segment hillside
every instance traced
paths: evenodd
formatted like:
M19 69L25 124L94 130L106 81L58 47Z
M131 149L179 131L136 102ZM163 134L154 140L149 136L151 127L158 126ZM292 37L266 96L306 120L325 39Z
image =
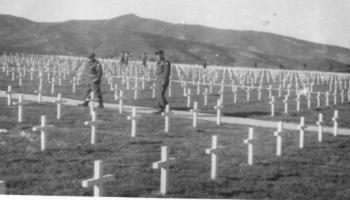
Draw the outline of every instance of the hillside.
M279 35L261 32L227 30L217 29L196 25L173 24L151 19L140 18L134 14L130 14L107 20L83 20L79 21L74 20L56 23L47 23L35 22L22 18L6 15L0 15L0 52L18 51L27 52L85 56L93 50L101 57L116 57L124 50L132 52L133 59L137 59L145 51L151 54L160 47L165 50L170 60L183 63L201 63L204 56L213 65L229 65L252 66L256 64L260 67L270 66L275 67L282 65L286 68L302 69L305 63L308 69L343 71L347 71L350 63L350 49L333 46L313 43Z

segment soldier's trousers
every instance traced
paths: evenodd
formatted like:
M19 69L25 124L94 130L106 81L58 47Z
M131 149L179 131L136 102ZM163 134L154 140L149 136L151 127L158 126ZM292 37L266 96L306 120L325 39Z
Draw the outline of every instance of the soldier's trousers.
M157 81L156 84L156 100L161 110L165 109L165 107L168 103L168 102L165 97L165 93L169 85L169 81L168 81L163 84L162 83L161 81Z
M91 92L94 92L94 98L98 100L97 101L102 103L103 101L102 95L100 87L100 82L94 83L96 82L90 82L87 87L85 93L85 101L89 101L91 96Z

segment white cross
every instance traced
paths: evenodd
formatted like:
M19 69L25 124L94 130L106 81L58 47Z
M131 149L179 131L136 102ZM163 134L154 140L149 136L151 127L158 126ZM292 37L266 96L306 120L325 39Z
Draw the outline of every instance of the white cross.
M19 73L17 77L19 78L19 86L22 86L23 79L22 81L23 76L21 72L19 70Z
M214 82L210 81L209 86L209 93L212 94L213 92L213 83Z
M50 81L51 85L51 94L54 94L55 88L55 77L52 77L52 80Z
M246 92L246 101L249 102L250 102L250 87L247 87Z
M325 94L325 99L327 108L329 105L329 92L328 90Z
M126 90L129 90L130 88L130 82L129 77L125 78L127 79L126 82Z
M11 80L14 81L15 79L15 69L12 69L12 76Z
M338 110L334 110L334 116L332 117L333 125L334 123L333 130L333 135L336 136L338 135L338 124L337 119L339 118L338 115Z
M53 103L57 103L57 119L61 119L61 116L62 104L66 102L65 100L62 100L62 96L61 93L59 93L57 99L53 101Z
M282 95L282 85L280 85L278 89L278 97L281 97Z
M317 97L316 95L317 103L317 108L321 107L320 106L320 101L321 93L319 92L317 92Z
M244 143L248 145L248 163L249 165L253 165L253 145L252 143L254 139L254 128L249 128L249 133L248 138L244 140Z
M197 95L200 95L201 91L200 82L198 82L196 83L197 91Z
M118 105L119 109L119 113L122 114L123 112L123 103L124 99L127 99L124 97L124 93L123 90L120 90L119 92L119 96L115 97L117 98L115 99L119 101L119 107Z
M153 82L151 87L152 91L152 99L155 99L156 87L156 86L155 82Z
M232 90L233 88L234 100L233 98L233 103L237 103L237 86L233 86Z
M217 100L217 105L213 108L217 110L217 117L216 124L219 125L221 124L221 109L225 108L224 107L222 104L222 101L221 103L220 99Z
M198 113L200 110L198 108L198 103L196 100L194 103L194 108L189 111L193 113L193 127L197 127L197 123Z
M318 127L318 141L321 142L322 142L323 130L323 126L322 128L323 122L323 114L321 113L319 113L318 118L318 122L317 120L316 124Z
M160 188L160 192L163 196L164 195L168 192L169 167L175 163L175 158L169 158L168 146L162 146L161 149L161 160L153 163L152 166L153 169L161 169Z
M172 82L170 79L168 89L168 97L172 97Z
M134 100L137 100L138 98L138 88L136 87L131 89L134 90Z
M127 116L127 120L131 120L131 137L136 137L136 126L137 120L136 111L136 107L132 107L132 114L129 116Z
M333 92L334 99L333 104L336 105L337 103L337 91L335 90L334 94Z
M23 94L20 94L18 98L18 102L14 104L17 105L18 105L18 121L19 123L23 122L23 105L25 105L25 103L23 101Z
M32 131L41 131L41 151L44 151L46 148L47 132L47 130L51 129L51 128L55 126L51 125L47 125L47 120L46 115L42 115L44 116L41 116L41 125L36 127L33 127Z
M90 94L90 99L88 99L90 102L89 106L90 108L90 115L92 115L95 110L95 95L94 91L91 91Z
M306 129L307 125L305 125L305 119L306 118L302 117L300 119L300 125L298 126L299 134L299 148L303 148L304 146L304 135L305 127Z
M300 93L297 93L297 96L295 100L296 100L296 109L299 113L300 109Z
M108 82L109 86L110 84L110 91L114 91L114 83L111 75L109 73Z
M146 79L144 75L142 78L142 82L141 87L144 91L145 88L145 85Z
M58 78L59 82L58 80L59 86L62 86L62 74L63 73L59 72Z
M41 103L42 101L42 90L40 89L38 90L33 91L38 94L38 102Z
M288 112L288 95L286 95L283 101L284 105L284 113L287 114Z
M115 180L115 179L114 175L110 174L106 175L103 175L103 161L101 160L98 160L94 161L94 178L92 178L87 180L83 180L82 183L82 187L86 187L85 188L93 186L94 188L94 196L97 197L103 196L103 184L107 182L111 182Z
M271 100L272 96L272 85L269 85L268 92L269 90L269 97Z
M187 83L185 82L183 82L183 96L186 97L187 91Z
M275 136L277 141L276 154L277 156L281 156L282 152L282 139L280 134L282 133L283 125L283 123L282 122L278 122L277 125L277 131L274 132L274 136Z
M117 100L118 98L118 90L119 92L118 88L118 84L116 83L115 82L114 87L112 91L114 91L114 100Z
M11 106L12 104L12 87L13 86L9 85L6 92L5 92L7 95L7 102L8 106Z
M187 100L187 107L190 107L191 105L191 89L188 89L186 94Z
M257 90L258 90L258 99L260 102L261 98L261 93L262 95L261 90L262 90L260 85Z
M76 85L78 85L79 81L78 81L76 76L74 76L71 82L72 84L72 93L76 93Z
M204 94L204 106L207 106L208 102L208 96L209 92L208 94L208 88L205 88L204 91L203 96Z
M167 104L165 108L165 112L162 112L162 116L166 117L165 118L165 124L164 128L166 133L170 132L169 131L169 120L170 116L172 113L170 110L170 106Z
M275 116L275 98L273 95L271 98L271 101L269 102L271 106L271 115L272 117Z
M91 121L86 121L85 120L84 125L90 125L91 127L91 144L96 144L97 140L97 125L103 122L101 120L97 120L97 115L96 111L93 111L91 115L92 119Z
M220 96L220 98L219 98L222 103L224 102L224 92L225 94L224 90L224 86L225 85L221 84L221 88L219 92L218 93Z
M220 148L222 148L223 147L218 147L217 142L218 135L213 135L212 138L212 147L208 149L205 150L205 153L211 155L211 179L215 180L217 177L217 172L218 154Z
M311 93L308 93L306 97L307 99L307 108L310 109L311 107Z

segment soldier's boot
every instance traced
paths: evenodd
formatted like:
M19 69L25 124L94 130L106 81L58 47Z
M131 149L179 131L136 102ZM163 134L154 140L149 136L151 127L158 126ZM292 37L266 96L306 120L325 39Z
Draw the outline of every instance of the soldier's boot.
M79 107L88 107L89 103L89 101L85 101L81 104L78 104Z
M103 101L99 101L98 104L98 108L104 108Z

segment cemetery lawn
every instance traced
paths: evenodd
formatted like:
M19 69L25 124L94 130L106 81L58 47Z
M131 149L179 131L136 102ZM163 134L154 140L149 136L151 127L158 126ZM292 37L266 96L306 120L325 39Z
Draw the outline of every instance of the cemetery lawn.
M90 126L84 126L84 121L90 120L88 109L76 107L63 106L63 117L61 121L56 120L56 105L48 103L30 103L24 107L24 123L17 124L17 107L6 107L6 99L0 98L0 128L7 129L8 133L0 133L0 180L6 181L6 185L9 194L92 196L92 188L82 188L81 181L93 177L93 160L104 160L104 174L114 174L116 181L104 185L105 196L132 197L158 197L160 172L152 168L152 163L160 160L160 146L169 145L170 156L176 158L176 164L170 167L170 188L166 197L173 198L234 198L257 199L265 198L274 199L350 199L350 191L350 136L333 136L325 133L323 143L318 143L316 133L306 132L304 149L298 149L298 131L283 131L282 157L275 156L276 139L273 135L273 129L255 128L254 166L247 166L247 147L242 141L248 137L248 127L225 124L218 126L211 122L199 121L197 130L191 127L193 121L171 117L169 134L163 131L164 117L156 115L141 115L138 125L136 138L130 138L131 122L125 119L128 113L122 115L110 110L99 110L98 119L105 121L98 129L98 144L94 146L90 145ZM218 135L218 144L224 147L219 155L218 176L216 181L210 180L210 156L205 154L205 149L210 148L212 135ZM40 115L47 115L49 124L55 125L55 129L49 131L47 138L47 149L44 153L40 151L40 133L31 131L32 126L40 125ZM307 120L316 114L313 110L303 113ZM291 115L285 119L297 121L298 117ZM346 112L346 106L338 108ZM346 118L343 123L343 128L346 124Z

